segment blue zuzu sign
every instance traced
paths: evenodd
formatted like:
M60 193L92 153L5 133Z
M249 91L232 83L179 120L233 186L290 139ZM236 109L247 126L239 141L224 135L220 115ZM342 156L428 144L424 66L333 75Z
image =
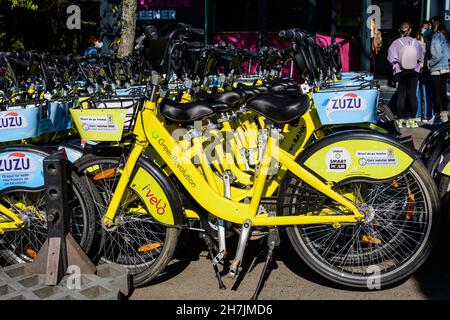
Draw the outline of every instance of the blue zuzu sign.
M47 133L63 131L72 128L72 122L70 114L68 110L70 104L66 102L51 102L51 103L39 105L27 105L9 109L5 111L0 111L0 142L18 141L17 140L34 138Z
M9 112L2 115L0 115L0 130L11 129L18 129L24 127L26 127L27 123L25 118L16 112Z
M357 90L346 92L338 92L340 91L314 93L313 97L320 120L323 125L330 125L352 123L377 123L378 90L374 89L375 90Z
M0 172L25 172L30 171L31 167L32 169L31 162L32 160L23 153L17 152L13 153L5 157L1 158L0 159Z
M0 153L0 192L5 189L18 187L35 188L40 188L44 185L43 168L42 164L44 157L33 152L11 151L9 152L4 152Z

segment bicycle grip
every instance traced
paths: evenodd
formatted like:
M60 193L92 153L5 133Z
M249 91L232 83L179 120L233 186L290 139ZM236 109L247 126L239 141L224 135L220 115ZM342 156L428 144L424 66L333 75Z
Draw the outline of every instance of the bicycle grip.
M289 47L284 49L282 49L278 50L277 55L279 59L284 60L292 57L294 50L292 46Z
M206 35L205 34L205 30L200 28L190 28L190 32L195 35L202 36Z
M278 34L278 38L281 40L292 40L295 36L295 32L292 30L281 30Z

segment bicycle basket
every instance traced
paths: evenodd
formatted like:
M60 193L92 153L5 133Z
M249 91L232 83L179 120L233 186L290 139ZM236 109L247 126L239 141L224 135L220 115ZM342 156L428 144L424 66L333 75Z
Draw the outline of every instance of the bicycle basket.
M70 111L74 123L82 139L93 141L120 141L124 133L131 132L134 126L135 119L135 115L142 104L142 98L138 97L122 97L109 97L105 99L94 99L90 98L78 100Z
M367 89L365 90L339 91L321 92L313 94L313 99L322 125L331 125L357 123L377 123L377 110L379 94L378 90L374 89Z
M0 142L7 142L38 137L40 105L33 103L20 103L18 104L10 104L8 105L0 111Z

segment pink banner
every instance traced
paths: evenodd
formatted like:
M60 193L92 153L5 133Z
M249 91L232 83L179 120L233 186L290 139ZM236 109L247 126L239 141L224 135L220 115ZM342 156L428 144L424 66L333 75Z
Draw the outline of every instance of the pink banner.
M343 72L348 72L350 63L349 59L350 53L350 43L348 43L341 47L341 57ZM317 34L316 36L321 43L325 46L331 44L331 37L329 36ZM344 38L339 38L337 37L335 41L338 42L345 40Z
M258 50L258 32L229 32L227 33L216 33L214 37L214 42L216 43L222 40L226 43L233 43L238 48L245 48L254 51ZM344 72L349 71L350 59L350 44L348 43L341 48L341 57L343 69ZM268 47L284 48L288 46L288 42L278 40L277 33L268 33ZM316 36L321 43L325 46L331 44L331 37L329 36L317 34ZM283 76L289 76L290 72L290 66L288 65L283 68ZM255 64L252 68L252 72L255 72L257 67ZM243 64L243 70L247 70L247 64ZM336 38L337 42L344 40L343 38ZM295 67L294 69L294 75L297 79Z
M232 43L238 48L244 48L253 51L258 51L258 33L250 32L231 32L227 33L216 33L214 36L214 42L217 43L223 40L227 44ZM257 68L258 66L256 62L252 64L251 72L249 72L248 67L248 62L243 62L241 66L242 73L248 73L253 74L257 72Z

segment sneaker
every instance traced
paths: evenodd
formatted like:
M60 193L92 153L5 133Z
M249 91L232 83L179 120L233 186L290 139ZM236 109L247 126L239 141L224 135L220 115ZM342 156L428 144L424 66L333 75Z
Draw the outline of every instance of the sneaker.
M412 128L412 121L411 120L413 119L407 119L406 122L406 128Z
M396 122L398 126L398 128L401 128L399 129L403 128L403 120L402 119L398 119L397 121L396 119Z
M431 124L439 124L440 122L441 121L439 116L435 114L436 115L433 115L431 119L429 119L428 123Z
M413 128L417 128L419 127L417 122L419 122L415 119L410 119L410 127Z

